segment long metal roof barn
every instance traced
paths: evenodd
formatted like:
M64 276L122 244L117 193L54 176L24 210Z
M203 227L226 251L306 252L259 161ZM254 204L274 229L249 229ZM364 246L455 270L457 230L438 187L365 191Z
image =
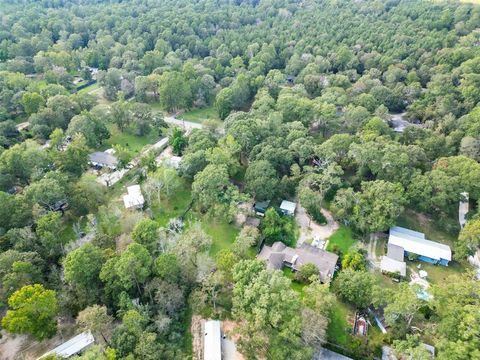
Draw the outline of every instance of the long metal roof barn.
M390 229L389 244L398 245L408 252L438 260L443 259L451 261L452 257L452 253L450 247L447 245L425 239L425 235L419 232L396 226Z
M41 359L49 355L53 355L54 354L60 357L68 358L80 352L92 344L95 340L93 336L90 331L86 331L74 337L62 344L38 358L37 360Z

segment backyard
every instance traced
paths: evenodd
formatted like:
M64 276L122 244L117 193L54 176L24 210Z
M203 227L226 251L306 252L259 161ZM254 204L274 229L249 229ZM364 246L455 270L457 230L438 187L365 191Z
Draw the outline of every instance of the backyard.
M441 223L432 219L423 214L417 213L411 210L406 210L397 220L397 225L400 226L425 233L427 239L452 246L458 234L448 232L438 225ZM452 221L448 223L449 228L455 228L457 225L456 219L452 219Z
M109 125L108 128L111 134L110 138L105 142L103 151L104 150L115 145L120 145L128 149L134 156L140 153L144 146L155 143L160 137L157 132L153 130L148 134L144 136L139 136L120 131L115 125Z
M327 331L329 341L334 343L342 347L347 346L349 341L349 333L350 325L347 319L353 318L354 314L354 310L347 305L337 300L332 310L332 314L330 322Z
M291 280L291 288L299 294L300 299L303 299L304 295L304 288L306 284L296 281L294 277L295 273L290 268L286 267L285 266L282 270L284 275L285 276Z
M210 256L215 256L220 250L225 249L230 249L235 239L239 232L239 228L238 228L233 224L220 220L221 221L213 221L205 219L202 219L202 226L205 232L212 237L213 241L210 251Z
M180 115L179 118L184 120L199 123L205 122L203 121L207 120L219 120L218 114L216 109L213 105L208 107L202 108L197 108L186 112Z
M342 224L339 229L328 239L328 243L326 249L328 251L333 251L337 249L341 251L344 255L349 249L356 241L353 237L352 230L348 227Z

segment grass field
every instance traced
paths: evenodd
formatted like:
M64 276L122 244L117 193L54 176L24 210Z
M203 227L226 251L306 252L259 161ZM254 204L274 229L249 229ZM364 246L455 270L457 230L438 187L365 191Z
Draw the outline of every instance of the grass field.
M341 224L340 228L328 239L327 251L334 251L335 245L339 248L342 253L346 253L349 249L355 242L353 238L351 229Z
M184 180L180 179L181 185L179 189L175 191L173 195L168 199L161 199L160 203L155 202L155 203L152 207L152 213L155 220L162 226L166 226L171 218L176 218L183 215L188 208L191 201L191 194L190 185L185 182Z
M179 116L179 118L189 121L199 123L201 123L206 120L219 120L218 114L216 109L212 106L209 107L193 109L193 110L186 112Z
M142 150L145 145L154 143L158 140L159 136L155 131L151 131L148 135L144 136L138 136L126 133L119 131L117 127L113 125L109 125L109 130L111 134L110 138L105 142L105 148L104 150L114 145L120 145L127 148L132 154L137 155Z
M235 239L239 232L239 228L232 224L227 223L223 221L213 222L204 220L202 222L202 226L205 232L212 237L213 241L212 246L210 250L210 255L215 256L220 250L225 249L230 249Z
M95 83L82 89L78 91L79 94L88 93L94 92L94 91L98 90L100 86L98 82Z
M425 262L415 261L409 261L406 257L407 267L413 269L417 272L420 270L425 270L428 274L427 279L429 283L434 284L440 284L445 282L448 277L452 275L465 273L466 268L470 267L468 263L461 263L454 261L450 262L448 267L437 265L429 264ZM420 268L417 266L420 265Z
M345 304L339 301L337 301L333 308L330 322L327 331L329 341L341 346L347 346L349 342L349 335L348 330L349 328L348 317L353 316L353 310Z
M307 285L294 280L294 273L290 268L286 267L285 266L282 270L284 275L289 278L292 281L291 286L292 290L296 291L301 299L304 297L304 287Z
M164 112L162 107L160 103L161 102L158 102L154 103L149 103L150 106L153 112Z

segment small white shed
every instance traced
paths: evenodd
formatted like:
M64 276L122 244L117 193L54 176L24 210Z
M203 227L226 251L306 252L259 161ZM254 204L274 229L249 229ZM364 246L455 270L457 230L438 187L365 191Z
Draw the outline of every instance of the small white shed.
M127 188L127 194L123 196L123 201L126 209L139 209L143 208L145 201L141 191L140 185L133 185L128 187Z
M293 216L295 213L296 207L296 203L285 200L283 200L280 206L280 210L284 215Z

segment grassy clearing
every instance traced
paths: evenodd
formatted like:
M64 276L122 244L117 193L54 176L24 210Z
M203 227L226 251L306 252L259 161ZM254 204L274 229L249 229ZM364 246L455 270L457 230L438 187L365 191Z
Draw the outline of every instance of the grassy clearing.
M296 281L295 280L294 278L295 274L290 268L286 267L285 266L282 270L283 274L291 280L291 288L299 294L300 299L303 299L304 295L304 287L307 285Z
M183 348L188 355L192 354L193 350L193 338L191 330L192 317L193 313L190 305L189 304L182 318L182 327L184 331L183 342Z
M333 251L336 246L342 253L346 253L349 249L355 242L353 238L352 231L349 227L342 225L340 227L328 240L327 251Z
M87 93L91 93L99 89L100 87L99 83L97 82L93 84L82 89L77 92L80 94Z
M437 284L444 283L448 277L455 274L459 274L464 273L466 268L470 266L466 263L461 263L454 261L450 262L449 266L447 267L439 265L435 265L429 264L425 262L415 261L410 261L406 258L407 265L407 269L413 270L416 272L423 270L427 271L428 275L427 279L429 283L433 284ZM421 265L420 269L417 265Z
M353 316L353 309L341 302L337 301L332 310L331 320L327 330L328 340L336 344L344 347L348 346L349 342L349 328L350 326L348 320L349 317Z
M161 102L156 102L154 103L149 103L150 107L151 107L152 111L156 113L161 112L163 113L164 111L160 103Z
M425 233L426 237L431 240L440 242L452 246L456 239L456 234L449 233L444 230L432 219L422 214L417 213L411 210L406 210L397 220L397 225Z
M183 215L186 211L191 201L191 192L189 184L182 180L182 184L180 188L168 199L161 199L160 203L155 202L151 208L153 217L161 226L167 225L170 219L179 217Z
M126 148L130 151L135 155L139 154L145 145L151 144L158 140L159 136L155 131L151 131L150 133L145 136L138 136L122 132L114 125L110 125L109 130L111 134L110 138L106 141L105 145L105 149L106 149L115 145L120 145Z
M214 106L209 106L211 107L200 108L194 109L190 111L184 113L180 116L178 117L183 119L185 119L183 120L199 123L205 122L203 121L208 120L219 120L218 114L217 111Z
M215 256L220 250L225 249L230 249L235 239L239 232L239 228L233 224L222 221L214 222L208 221L204 219L202 222L202 226L205 232L212 237L213 241L210 251L210 256Z

